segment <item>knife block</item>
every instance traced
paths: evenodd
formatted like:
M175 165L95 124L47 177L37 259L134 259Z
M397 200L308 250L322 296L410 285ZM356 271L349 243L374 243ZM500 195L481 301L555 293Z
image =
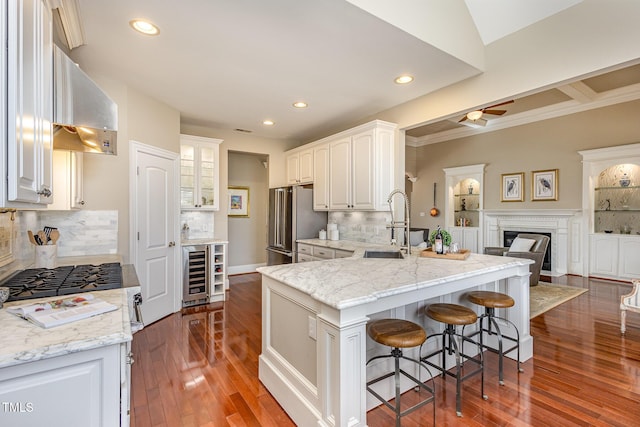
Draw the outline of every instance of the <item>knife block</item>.
M52 269L57 267L57 245L35 245L35 268L45 268Z

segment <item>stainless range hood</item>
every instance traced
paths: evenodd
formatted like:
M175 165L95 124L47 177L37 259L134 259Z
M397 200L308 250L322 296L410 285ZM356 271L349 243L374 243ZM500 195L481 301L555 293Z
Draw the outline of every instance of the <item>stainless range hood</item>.
M117 105L58 47L54 45L54 127L53 148L56 149L117 155Z

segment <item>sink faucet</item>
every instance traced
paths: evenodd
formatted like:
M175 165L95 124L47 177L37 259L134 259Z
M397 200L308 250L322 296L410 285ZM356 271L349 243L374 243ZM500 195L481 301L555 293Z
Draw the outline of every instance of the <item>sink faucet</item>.
M398 189L394 189L389 195L387 201L390 207L391 219L391 223L386 227L391 229L392 235L391 245L395 244L394 233L394 229L399 228L404 228L404 245L401 246L401 249L406 249L406 254L411 255L410 234L410 218L409 201L406 193L402 190ZM401 194L404 200L405 212L404 221L394 221L394 213L392 204L393 196L397 194Z

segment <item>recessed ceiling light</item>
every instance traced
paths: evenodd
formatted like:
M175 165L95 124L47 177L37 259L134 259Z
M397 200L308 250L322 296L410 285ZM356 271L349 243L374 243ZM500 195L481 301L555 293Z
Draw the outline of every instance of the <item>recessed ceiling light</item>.
M414 79L414 77L410 75L402 75L397 77L396 77L394 81L398 84L406 84L412 82Z
M308 107L308 104L306 102L298 101L300 102L296 102L292 105L296 108L304 108Z
M141 19L134 19L129 22L130 26L135 30L143 34L148 35L158 35L160 31L158 27L152 23L148 21Z
M269 126L273 126L275 123L274 121L270 120L264 120L263 123L263 125Z

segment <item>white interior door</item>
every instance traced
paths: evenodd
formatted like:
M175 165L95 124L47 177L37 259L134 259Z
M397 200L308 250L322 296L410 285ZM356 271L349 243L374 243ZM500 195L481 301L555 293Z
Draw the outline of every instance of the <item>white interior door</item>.
M135 180L134 199L132 203L132 232L134 264L141 286L143 300L142 313L145 324L149 324L178 310L181 296L178 270L180 251L177 243L179 215L176 180L178 176L179 157L177 153L172 153L135 143L132 147L132 162L135 162Z

